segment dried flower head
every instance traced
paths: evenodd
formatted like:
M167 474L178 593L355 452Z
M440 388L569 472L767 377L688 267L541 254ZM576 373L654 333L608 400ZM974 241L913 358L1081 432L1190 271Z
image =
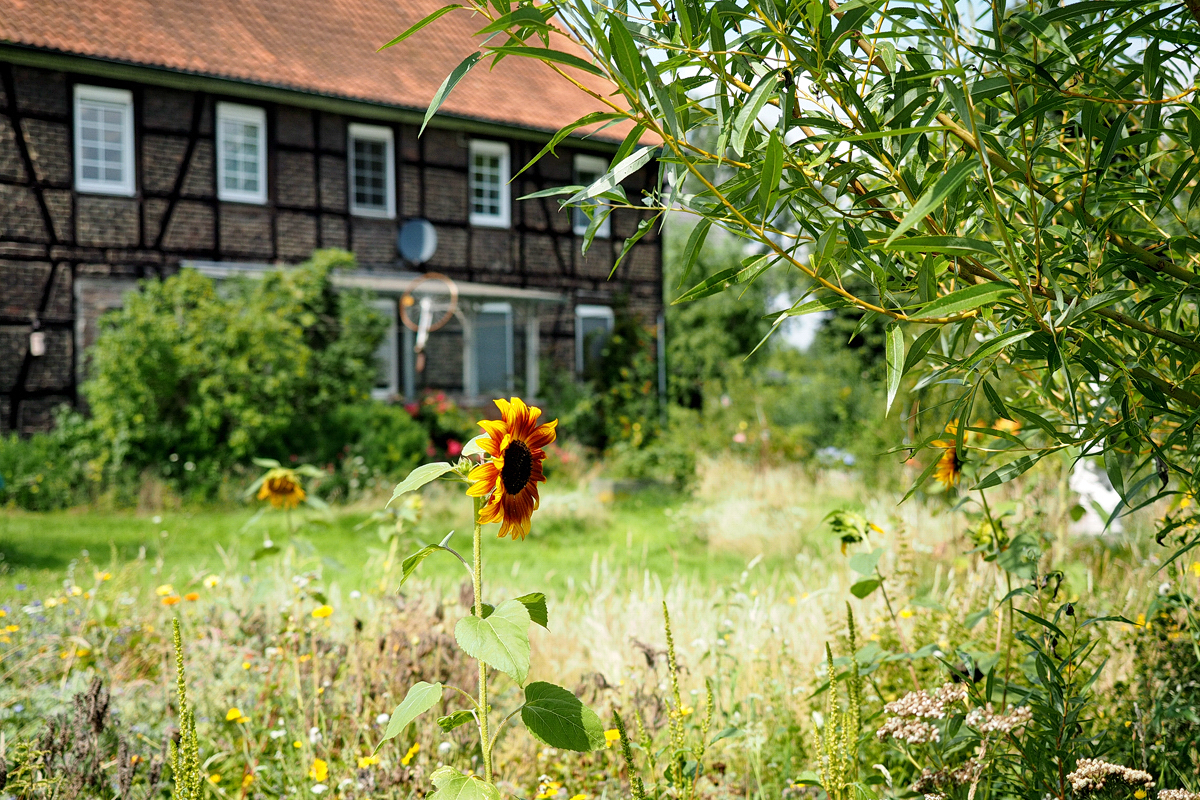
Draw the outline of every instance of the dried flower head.
M985 707L973 709L966 717L966 724L984 734L995 732L1008 733L1028 723L1032 718L1032 710L1027 706L1013 707L1007 713L999 714L995 712L991 703L987 703Z
M1163 790L1158 793L1158 800L1200 800L1200 792L1194 792L1183 789L1173 789L1169 790Z
M1075 770L1066 776L1074 791L1082 795L1086 795L1103 790L1107 785L1114 786L1120 785L1130 788L1148 789L1153 787L1154 781L1150 774L1141 770L1133 769L1098 759L1085 758L1079 759Z

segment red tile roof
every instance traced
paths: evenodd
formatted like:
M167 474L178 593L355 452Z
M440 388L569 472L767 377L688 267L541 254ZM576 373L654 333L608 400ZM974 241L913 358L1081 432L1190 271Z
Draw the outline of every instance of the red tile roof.
M442 81L474 47L470 36L487 21L467 11L454 11L393 48L377 53L376 49L440 6L446 0L0 0L0 41L56 51L419 110L425 110ZM441 110L457 116L551 131L603 106L533 59L509 57L491 71L481 62L456 88ZM606 95L613 89L593 76L576 76ZM610 127L605 138L620 137L623 132Z

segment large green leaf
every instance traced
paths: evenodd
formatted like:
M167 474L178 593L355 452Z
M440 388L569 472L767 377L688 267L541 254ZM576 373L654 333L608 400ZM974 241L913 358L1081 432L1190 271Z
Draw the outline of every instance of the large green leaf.
M1008 285L994 282L978 284L950 293L931 302L921 309L919 317L932 318L951 316L973 310L986 305L992 304L1006 297L1016 293L1016 289Z
M885 416L888 414L898 391L903 371L905 349L904 334L898 323L892 322L887 327L885 332L886 344L886 362L887 396Z
M475 65L481 59L481 54L477 52L472 52L446 77L432 99L423 119L418 135L422 134L424 129L456 85Z
M587 752L604 748L606 744L603 727L598 716L566 689L546 682L535 682L528 685L525 690L526 703L521 710L522 721L538 741L553 747L581 752Z
M506 673L519 683L524 683L529 669L531 652L528 631L530 615L524 604L517 600L511 599L500 603L490 615L483 619L473 616L466 616L460 619L455 628L455 636L460 647L471 657L484 662Z
M442 766L433 772L430 778L436 790L429 796L431 800L501 800L501 794L495 786L474 775L466 775L451 766Z
M443 685L439 683L432 684L422 681L411 687L405 698L394 710L383 737L375 748L375 752L386 742L398 736L415 719L429 710L440 701L443 693Z
M548 611L546 599L544 593L538 592L533 592L514 599L524 605L530 616L531 621L544 628L548 628Z
M425 485L453 470L454 466L446 462L436 462L418 467L410 472L404 480L396 486L387 505L402 495L419 489Z

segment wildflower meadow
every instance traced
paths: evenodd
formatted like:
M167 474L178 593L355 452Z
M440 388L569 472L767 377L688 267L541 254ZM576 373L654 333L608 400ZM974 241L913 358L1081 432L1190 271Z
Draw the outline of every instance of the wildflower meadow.
M612 282L639 239L662 233L667 312L655 327L622 306L604 316L603 337L567 339L580 357L576 372L533 361L522 385L505 362L511 391L465 395L434 388L378 399L371 357L388 331L368 291L335 290L334 277L357 266L347 252L320 249L306 262L223 288L193 268L155 282L105 320L79 407L59 410L54 430L0 442L0 798L426 798L444 800L1200 800L1200 237L1200 112L1196 72L1200 11L1194 2L961 3L757 0L614 2L471 0L433 11L382 48L433 36L449 15L472 15L475 47L430 100L428 122L468 73L508 59L531 60L603 107L551 135L529 169L568 138L611 127L624 138L605 171L523 197L573 213L586 251L614 214L639 220L613 248ZM628 178L650 165L659 179L637 196Z

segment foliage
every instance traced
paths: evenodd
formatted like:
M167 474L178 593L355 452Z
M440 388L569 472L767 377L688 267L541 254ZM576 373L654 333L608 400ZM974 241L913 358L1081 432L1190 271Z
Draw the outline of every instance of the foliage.
M91 378L83 387L100 437L113 443L113 467L169 465L167 478L182 483L210 482L233 465L261 455L283 458L306 450L326 419L343 406L368 399L375 368L373 354L383 334L384 322L360 294L333 290L330 271L354 265L350 255L340 251L318 251L305 266L223 284L220 291L212 280L188 269L162 281L147 281L123 308L103 320L103 331L92 354Z
M606 174L589 186L556 190L598 221L620 207L697 216L697 243L713 228L728 230L761 251L691 287L677 302L740 288L772 268L797 274L808 293L776 318L853 307L865 324L884 323L889 408L907 374L913 373L923 428L905 446L922 450L958 421L955 448L963 455L966 424L984 408L1025 426L1020 436L986 428L974 448L992 467L976 485L989 486L1013 479L1045 456L1068 447L1104 456L1113 484L1131 507L1195 485L1200 389L1196 270L1200 244L1194 235L1200 116L1192 103L1195 36L1182 27L1195 11L1156 0L1013 8L996 1L977 20L965 19L954 5L749 2L593 5L560 0L515 9L505 0L473 0L486 31L508 33L483 40L459 73L490 57L534 57L580 87L597 76L616 88L616 96L585 88L605 108L561 129L555 141L586 124L625 122L629 132ZM662 191L629 199L620 182L657 155ZM657 151L638 147L644 136L662 141ZM940 456L937 452L918 482L928 480Z
M94 499L103 489L109 451L101 444L95 428L84 417L64 406L56 411L54 428L50 432L36 433L24 439L15 433L0 437L0 505L13 506L34 511L43 511L75 505Z

